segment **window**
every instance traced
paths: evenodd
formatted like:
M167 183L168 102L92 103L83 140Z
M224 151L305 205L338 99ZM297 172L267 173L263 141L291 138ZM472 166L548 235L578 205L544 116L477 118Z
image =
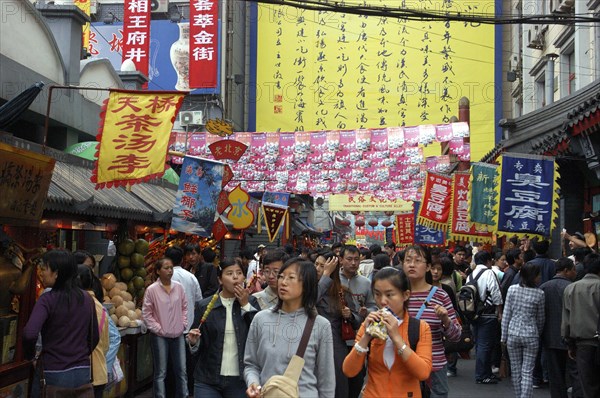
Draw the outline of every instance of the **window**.
M543 71L535 80L534 97L534 101L535 109L543 108L546 104L545 99L545 76Z
M576 84L575 77L576 79L575 70L575 60L574 51L570 52L567 56L568 88L568 95L573 94L576 90Z

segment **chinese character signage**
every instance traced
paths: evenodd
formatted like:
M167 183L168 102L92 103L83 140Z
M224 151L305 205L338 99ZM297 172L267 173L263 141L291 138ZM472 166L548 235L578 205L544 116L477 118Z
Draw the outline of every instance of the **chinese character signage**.
M92 179L98 188L132 184L158 177L164 173L166 157L174 119L183 100L185 94L176 92L130 91L123 90L111 90L101 115L102 119L100 132L97 138L100 143L98 157Z
M41 218L55 163L55 159L0 143L0 190L2 197L0 204L0 223L4 223L16 225L25 225L31 222L37 223Z
M228 220L233 224L233 228L239 230L247 228L254 222L254 214L248 206L248 204L250 197L246 191L244 191L238 184L228 195L228 200L231 206L231 208L227 215Z
M306 10L262 2L256 6L256 38L255 42L256 84L255 102L251 95L250 104L256 104L256 112L249 111L250 125L257 131L300 131L339 130L419 125L448 121L456 112L459 98L468 97L472 108L477 110L477 117L471 119L472 131L486 132L470 139L476 147L471 159L480 159L489 149L490 135L495 131L494 98L495 77L501 65L494 58L502 50L495 45L495 26L465 23L461 21L433 21L349 14L339 11ZM457 1L453 0L397 1L366 0L359 5L423 10L442 15L447 13L467 15L478 14L494 15L496 0ZM430 131L415 131L422 138L430 137ZM359 4L339 2L346 6Z
M433 227L437 229L444 230L448 228L447 224L450 212L450 206L452 190L452 178L448 176L430 173L427 173L422 203L418 213L418 220L419 224Z
M439 246L444 245L445 237L443 231L427 226L422 225L416 220L414 228L414 235L413 244L419 244L433 246ZM416 201L414 203L414 219L417 220L417 216L421 203Z
M135 64L136 70L148 76L149 72L150 38L150 30L151 8L150 0L125 0L124 5L123 37L122 46L122 61L129 59Z
M410 213L400 214L396 216L396 223L397 239L396 243L400 245L405 245L413 243L413 239L414 233L413 234L414 226L414 213L412 212Z
M475 224L478 229L486 228L490 231L495 224L495 210L496 200L497 170L498 166L484 163L473 163L471 167L471 187L469 201L470 222Z
M485 228L478 230L475 225L469 223L469 206L468 202L470 175L470 172L456 172L453 176L453 191L451 204L450 223L450 238L455 241L463 240L489 242L492 238L492 233Z
M192 88L214 88L217 84L217 70L219 65L218 58L218 0L190 0L189 53L189 72L195 71L198 73L189 73L189 86Z
M91 0L74 0L74 4L85 14L89 17L91 9ZM82 32L83 38L82 40L83 48L88 48L90 35L90 23L86 22L82 28Z
M189 54L190 50L189 22L172 23L168 20L151 20L150 25L150 34L151 40L149 44L148 90L174 90L189 91L193 94L218 94L220 90L220 76L221 68L215 68L217 84L212 88L192 89L189 85L189 78L197 74L207 73L203 70L192 70L189 64L190 58ZM123 24L118 22L108 25L101 22L96 22L91 25L88 51L93 58L107 58L116 70L120 70L123 61L122 57L124 42ZM220 29L217 33L220 41Z
M497 230L499 235L514 235L521 236L526 234L530 236L535 235L545 238L549 237L555 221L558 204L557 184L558 172L554 158L530 155L504 154L501 159L500 172L501 178L497 216Z
M213 226L218 217L217 209L220 195L224 168L224 164L196 157L186 156L183 163L179 186L174 206L171 227L178 231L208 237L213 231Z

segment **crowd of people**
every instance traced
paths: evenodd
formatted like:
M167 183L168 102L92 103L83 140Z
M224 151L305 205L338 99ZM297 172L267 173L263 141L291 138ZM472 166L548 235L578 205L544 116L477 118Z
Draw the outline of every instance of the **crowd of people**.
M339 244L296 253L291 249L258 247L256 251L243 249L239 258L217 260L214 252L194 244L181 248L172 246L155 266L156 281L147 288L141 312L151 336L154 366L153 396L158 397L267 397L283 388L297 388L300 397L333 397L338 398L410 396L450 397L448 378L458 375L461 358L469 358L471 346L460 342L474 340L475 384L492 385L511 373L515 397L532 397L533 390L548 382L552 397L585 397L600 397L600 357L598 333L600 310L600 255L568 235L573 257L548 258L548 241L510 239L502 250L493 251L488 247L427 248L416 244L397 251L393 244L364 248ZM71 386L89 382L89 353L99 351L93 358L101 362L101 353L108 352L108 329L96 294L81 295L77 287L94 292L93 275L52 252L45 255L41 281L53 290L39 299L25 330L24 341L32 351L41 332L47 382ZM73 326L80 331L79 349L74 351L73 340L65 344L64 328L57 328L73 305L77 305L81 314ZM475 292L476 310L466 310L467 291ZM102 387L108 380L94 369L94 378ZM481 386L483 394L494 392Z

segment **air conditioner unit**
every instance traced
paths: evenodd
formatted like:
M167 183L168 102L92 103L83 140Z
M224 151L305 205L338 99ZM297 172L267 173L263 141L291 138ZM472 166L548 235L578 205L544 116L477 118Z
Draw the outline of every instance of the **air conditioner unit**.
M181 126L196 125L203 125L203 111L183 111L179 113L179 122Z
M527 47L529 48L541 50L544 48L544 30L540 31L539 25L535 25L528 30L528 42Z
M168 0L150 0L151 6L151 12L154 13L160 13L160 12L164 13L168 12Z

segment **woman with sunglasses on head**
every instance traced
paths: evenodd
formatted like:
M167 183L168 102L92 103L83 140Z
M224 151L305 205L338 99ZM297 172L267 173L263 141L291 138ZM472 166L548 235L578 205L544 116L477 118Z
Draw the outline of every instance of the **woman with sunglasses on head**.
M241 397L245 395L246 388L243 377L243 357L249 328L254 316L260 308L257 300L249 295L249 290L245 288L245 278L242 268L234 261L230 259L225 259L221 262L218 272L218 279L221 286L221 291L212 296L205 298L198 304L195 318L187 338L192 353L198 352L198 358L194 373L194 396L207 398L218 397Z
M447 362L444 347L444 339L454 342L459 340L462 331L450 298L444 290L432 285L431 266L431 257L427 248L419 245L413 245L406 248L403 264L403 270L410 281L411 291L408 307L409 314L428 323L431 329L433 362L429 385L431 390L431 398L448 397L448 385Z
M314 263L297 258L292 258L286 262L280 270L278 280L278 303L273 309L263 310L256 315L250 327L244 358L244 377L248 388L246 392L249 398L261 397L261 389L272 376L284 374L292 357L296 354L308 320L311 318L314 322L303 357L305 362L301 370L298 385L300 397L332 398L335 394L335 375L331 326L328 320L317 314L316 305L318 296L317 275Z
M372 287L376 303L380 310L369 314L358 332L355 345L343 363L343 371L348 377L352 377L360 372L367 359L367 381L363 394L364 398L377 397L421 397L420 382L429 378L432 365L431 336L429 325L425 322L410 318L407 307L409 297L411 293L408 279L403 272L388 266L382 269L374 275ZM418 342L411 339L411 323L416 322L412 327L418 334ZM381 328L373 329L375 325L384 325L387 333L382 333Z
M348 380L342 371L342 365L348 351L343 330L347 330L350 334L347 338L354 340L354 331L360 327L361 320L358 314L358 307L353 299L350 291L341 284L339 273L340 266L337 256L332 252L325 251L318 254L315 264L319 280L318 285L318 291L317 312L331 322L334 350L334 356L336 379L336 398L348 398Z

